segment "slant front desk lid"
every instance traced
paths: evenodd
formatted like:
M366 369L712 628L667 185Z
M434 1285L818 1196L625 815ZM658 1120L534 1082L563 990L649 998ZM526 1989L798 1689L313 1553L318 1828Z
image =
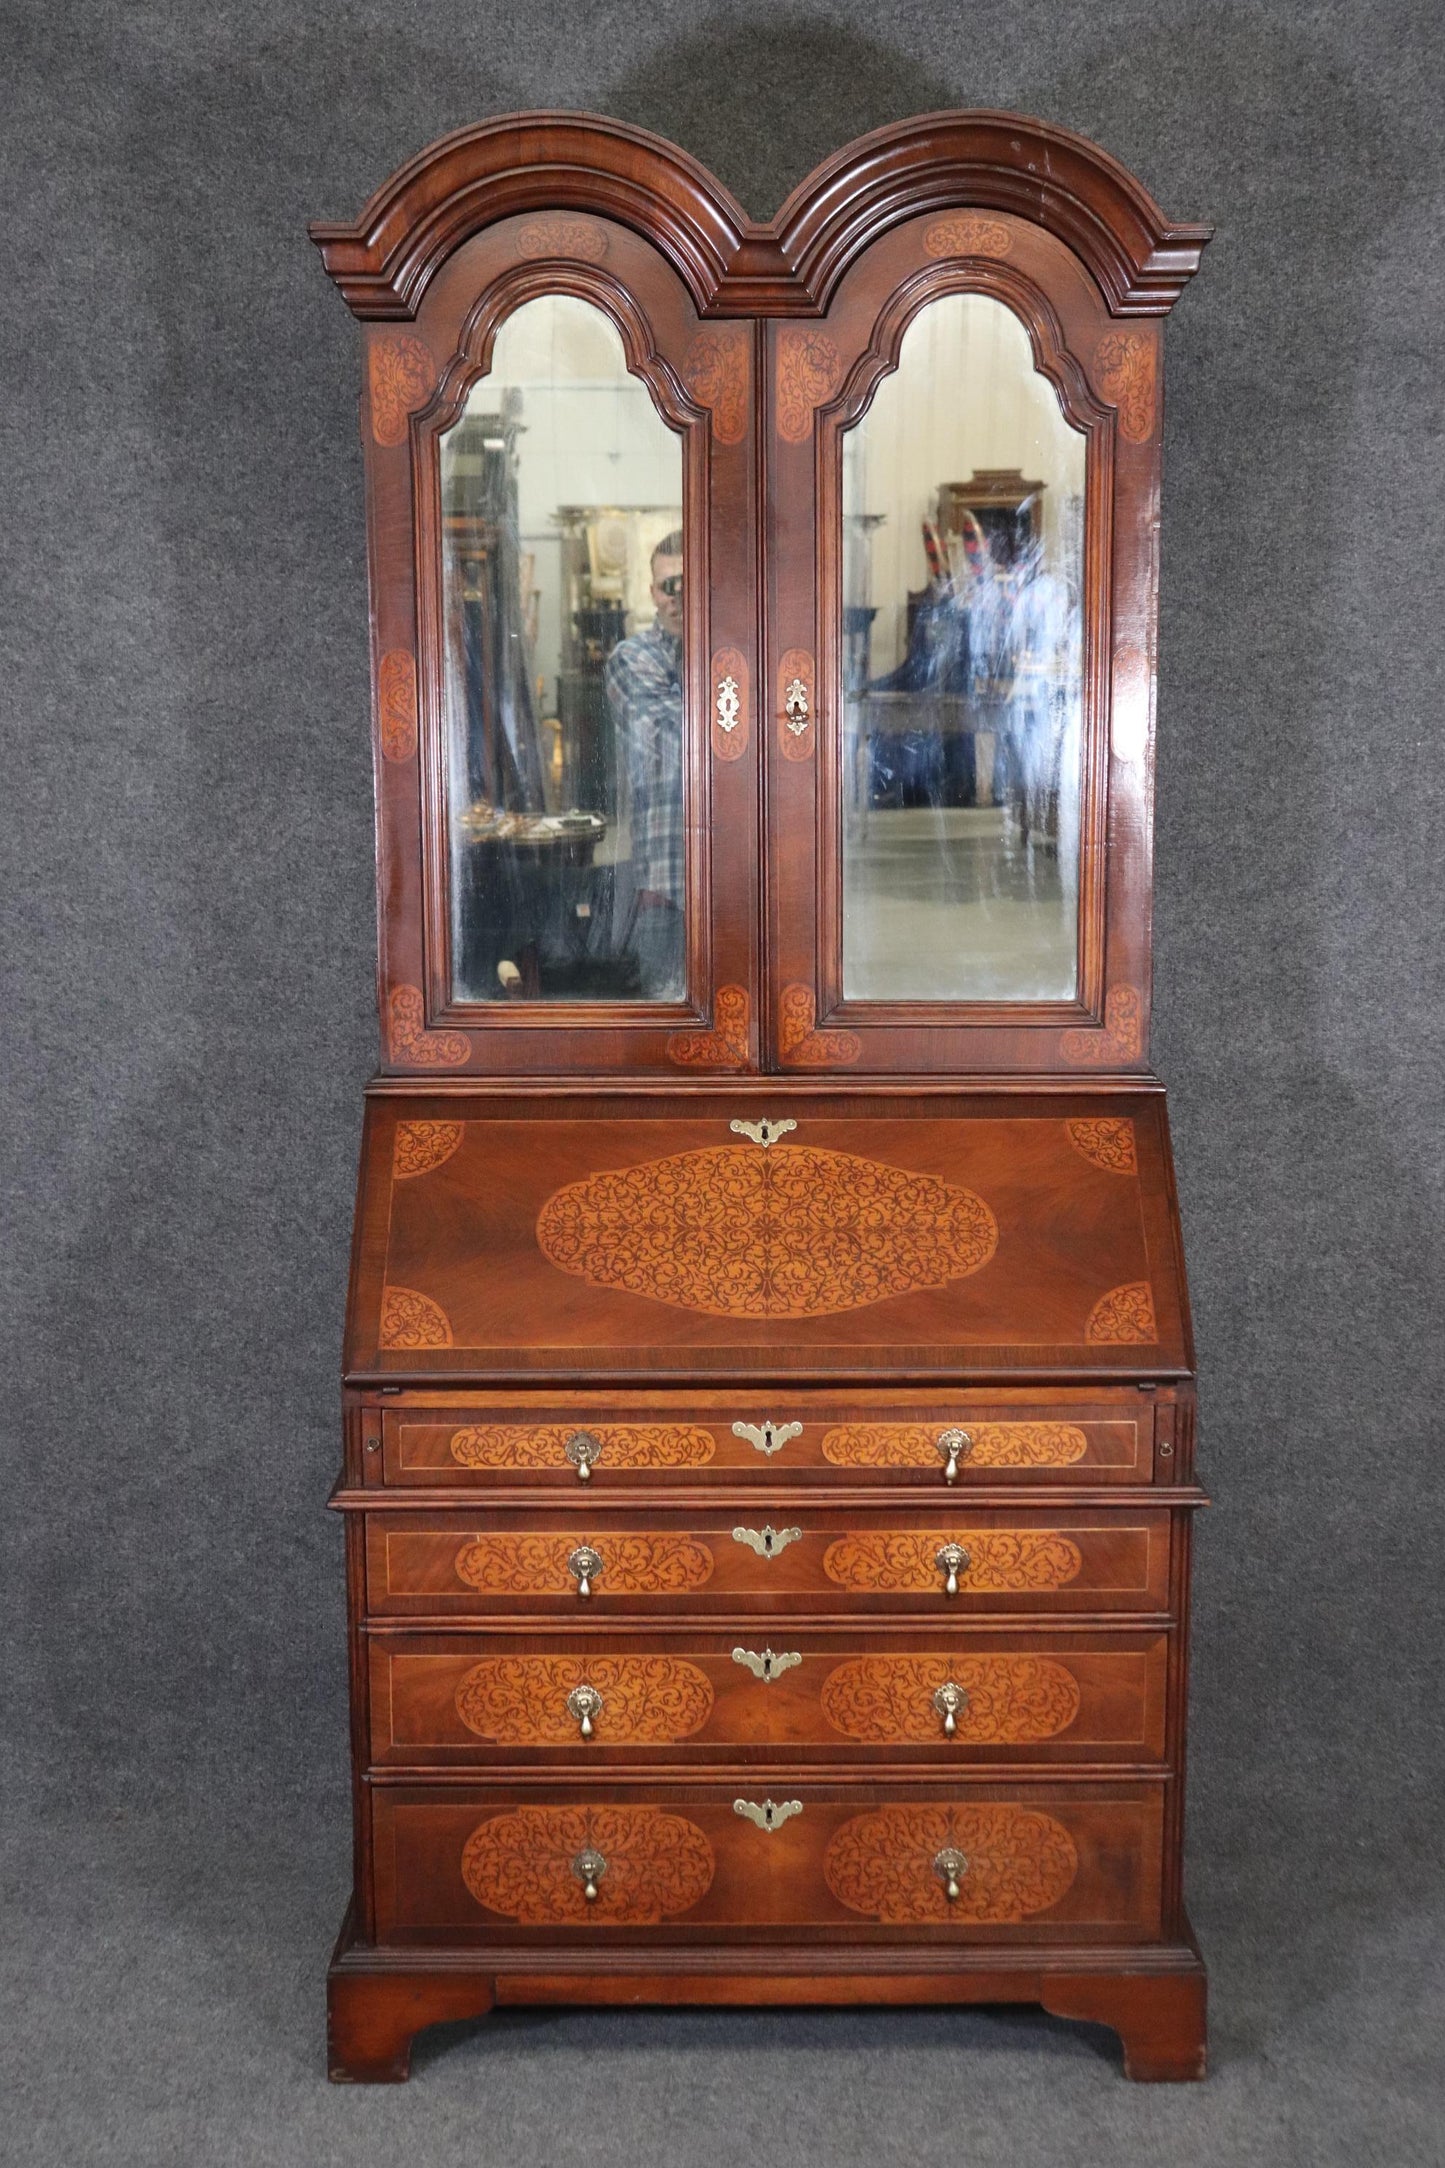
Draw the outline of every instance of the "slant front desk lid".
M624 1094L373 1096L368 1103L347 1340L348 1376L487 1382L755 1375L904 1377L1171 1376L1193 1367L1162 1094L813 1094L752 1087L665 1101Z

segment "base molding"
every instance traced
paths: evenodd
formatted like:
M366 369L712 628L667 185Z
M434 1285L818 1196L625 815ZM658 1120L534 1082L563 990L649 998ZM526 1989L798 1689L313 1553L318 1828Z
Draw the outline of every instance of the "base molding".
M382 1948L358 1941L349 1909L332 1958L328 1979L328 2074L336 2082L401 2082L409 2076L413 2039L430 2025L487 2015L497 2005L826 2006L1033 2003L1060 2017L1106 2025L1121 2037L1125 2076L1145 2082L1202 2079L1206 2065L1206 1973L1192 1936L1178 1944L1103 1949L1068 1947L940 1952L936 1947L683 1948L588 1951L504 1948L452 1950Z

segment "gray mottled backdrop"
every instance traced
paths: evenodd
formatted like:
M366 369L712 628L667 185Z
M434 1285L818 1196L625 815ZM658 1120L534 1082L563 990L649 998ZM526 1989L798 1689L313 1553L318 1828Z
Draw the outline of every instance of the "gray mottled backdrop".
M628 0L13 5L0 9L6 247L3 339L5 834L4 1642L7 2007L0 2052L16 2064L0 2148L26 2162L491 2163L1000 2162L1436 2163L1440 2157L1440 1383L1442 32L1430 0L1221 6L1212 0L855 0L832 11ZM835 147L874 125L947 104L1011 106L1086 131L1144 178L1172 216L1214 219L1219 234L1170 325L1162 623L1156 1061L1171 1091L1204 1382L1203 1471L1218 1500L1200 1546L1190 1895L1215 1973L1216 2076L1205 2088L1145 2092L1116 2078L1106 2038L1023 2013L517 2015L441 2042L400 2094L324 2087L320 1978L348 1879L340 1540L321 1508L336 1460L336 1373L361 1088L374 1058L366 647L356 330L304 237L307 216L350 216L391 168L454 125L534 104L587 107L653 127L702 157L757 215Z

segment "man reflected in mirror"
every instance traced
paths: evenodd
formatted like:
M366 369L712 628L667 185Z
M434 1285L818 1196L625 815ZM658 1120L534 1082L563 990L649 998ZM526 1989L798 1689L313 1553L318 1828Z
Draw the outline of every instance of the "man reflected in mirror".
M604 683L617 732L620 764L627 778L633 899L620 948L637 962L643 999L680 1000L685 992L685 867L683 767L682 637L684 612L683 534L677 529L664 537L652 551L650 595L656 612L652 624L619 643L606 662Z

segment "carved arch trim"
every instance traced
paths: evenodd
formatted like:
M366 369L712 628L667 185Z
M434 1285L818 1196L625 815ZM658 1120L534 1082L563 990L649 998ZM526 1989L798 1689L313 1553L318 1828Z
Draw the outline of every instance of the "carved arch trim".
M1197 266L1212 229L1168 220L1142 184L1108 153L1071 130L1007 112L962 110L913 117L863 136L824 161L793 190L771 220L751 221L735 197L693 157L655 134L601 116L553 112L503 116L445 136L402 167L373 194L354 223L317 221L309 229L327 270L358 318L412 319L431 280L455 249L490 224L524 212L591 214L624 223L657 245L681 275L700 314L820 315L839 281L864 247L894 225L927 212L1007 212L1058 236L1085 262L1115 316L1166 314Z

